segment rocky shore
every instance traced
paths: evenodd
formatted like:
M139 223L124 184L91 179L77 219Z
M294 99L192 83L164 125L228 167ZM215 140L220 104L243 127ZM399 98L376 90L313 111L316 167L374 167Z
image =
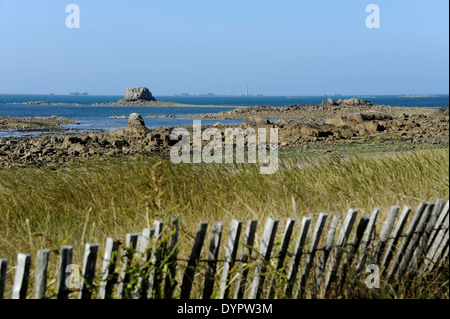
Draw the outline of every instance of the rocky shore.
M48 117L22 117L0 116L0 130L30 131L58 131L62 130L61 125L72 124L78 124L79 122L69 118L63 117L52 116Z
M302 150L311 148L332 147L347 145L361 145L369 143L390 143L395 142L419 145L425 143L441 144L448 147L449 127L449 109L397 108L382 106L356 106L360 112L355 113L355 106L341 105L339 109L325 104L312 106L289 106L282 108L263 107L243 108L225 113L236 118L246 119L242 125L225 125L218 123L214 125L224 135L225 127L258 128L277 128L279 132L279 150ZM168 156L171 147L176 141L169 140L173 127L167 127L149 130L141 116L137 114L131 114L126 128L100 133L45 134L40 136L0 138L0 167L57 165L88 157L96 157L105 158L111 156L159 155ZM271 123L271 118L285 118ZM66 122L70 119L59 119L57 121ZM214 118L224 118L223 114Z

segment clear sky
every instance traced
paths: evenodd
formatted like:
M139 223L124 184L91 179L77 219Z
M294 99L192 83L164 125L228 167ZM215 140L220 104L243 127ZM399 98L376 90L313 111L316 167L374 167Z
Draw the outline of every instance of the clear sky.
M281 95L364 94L449 94L449 0L443 0L246 0L40 0L0 0L0 94L48 94L67 94L74 91L87 92L92 95L123 95L128 86L146 86L157 96L188 92L192 94L213 92L217 94L243 94L248 83L250 94ZM366 24L366 6L373 3L380 7L380 29L367 29ZM80 29L66 28L66 6L73 3L80 7Z

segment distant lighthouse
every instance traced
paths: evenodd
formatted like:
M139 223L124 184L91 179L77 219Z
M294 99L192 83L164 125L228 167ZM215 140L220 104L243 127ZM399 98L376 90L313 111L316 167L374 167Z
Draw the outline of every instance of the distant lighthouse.
M246 85L246 92L245 96L249 97L248 96L248 85Z

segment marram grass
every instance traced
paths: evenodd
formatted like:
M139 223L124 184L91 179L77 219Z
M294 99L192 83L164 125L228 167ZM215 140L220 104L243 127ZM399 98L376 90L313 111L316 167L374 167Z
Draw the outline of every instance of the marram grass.
M251 219L259 220L258 232L259 236L267 217L280 218L279 234L289 216L298 219L302 216L315 217L320 212L345 214L349 208L357 209L364 214L369 214L376 207L380 207L383 214L378 220L382 222L391 205L416 207L421 201L435 201L439 198L449 199L449 149L437 149L370 156L354 155L346 157L332 156L299 159L294 157L282 160L278 172L272 175L260 175L258 166L252 165L176 164L153 157L130 159L89 160L54 170L47 168L13 168L0 170L0 258L10 259L10 266L15 265L17 252L31 253L34 261L37 249L48 248L55 252L50 259L51 272L56 272L57 252L62 245L72 245L74 249L74 262L81 265L84 243L100 243L100 256L107 237L123 237L128 233L139 233L144 228L152 227L154 221L160 219L167 222L173 214L180 218L181 239L187 244L180 246L179 257L187 259L199 221L205 221L210 223L207 241L213 222L224 221L224 231L222 243L226 242L232 219L246 220ZM9 281L13 276L13 268L9 267ZM420 296L427 295L419 285ZM400 297L411 297L404 291ZM293 200L297 209L294 213Z

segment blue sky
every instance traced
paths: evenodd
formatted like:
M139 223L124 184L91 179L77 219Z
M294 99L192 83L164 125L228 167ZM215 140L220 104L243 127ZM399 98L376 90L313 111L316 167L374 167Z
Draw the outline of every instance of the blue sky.
M449 0L328 0L307 1L297 0L190 0L70 0L0 0L0 93L22 94L67 94L74 91L87 92L93 95L123 95L127 86L146 86L157 96L187 92L192 93L243 94L247 83L251 94L281 95L364 94L448 94L449 82ZM368 29L365 24L367 14L364 9L371 3L377 4L382 12L380 29ZM80 29L67 29L65 23L68 14L64 9L72 2L80 7Z

